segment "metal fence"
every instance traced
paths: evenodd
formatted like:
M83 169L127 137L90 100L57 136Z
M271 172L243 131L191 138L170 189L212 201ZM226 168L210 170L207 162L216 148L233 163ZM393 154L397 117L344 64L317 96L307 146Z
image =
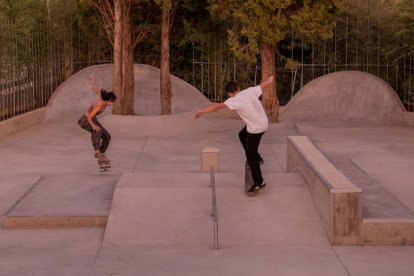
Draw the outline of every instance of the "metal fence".
M45 106L56 88L71 75L88 66L112 62L112 51L104 34L96 28L96 33L83 30L79 22L69 24L50 17L44 18L31 27L23 28L12 21L0 17L0 120L4 120L23 113ZM354 70L369 72L385 80L397 93L407 110L413 111L412 66L412 57L410 52L397 51L392 55L387 55L382 43L384 34L380 33L380 28L388 23L372 20L365 21L368 15L363 9L373 9L374 1L357 2L361 8L357 14L352 17L347 15L338 20L333 38L315 42L307 41L292 31L278 48L276 69L277 95L281 105L285 105L302 87L315 78L337 71ZM237 80L242 88L260 83L260 64L250 66L236 60L227 45L225 30L212 30L207 45L191 46L181 48L175 45L175 52L171 54L171 72L194 86L212 101L222 101L226 99L223 87L228 80ZM158 66L159 58L150 45L136 50L141 52L136 57L136 62L151 61L153 66ZM295 69L290 69L285 66L288 59L296 61ZM378 28L374 33L373 27Z
M19 21L12 18L8 18L0 10L0 121L46 106L52 94L59 85L76 72L88 66L111 62L111 51L103 52L101 48L105 48L102 43L106 38L101 32L89 34L89 38L78 24L49 16L34 19L29 17ZM25 20L32 22L29 25Z
M317 78L338 71L351 70L367 72L377 76L387 82L395 91L408 111L413 111L413 73L411 67L406 67L394 64L390 65L372 64L368 66L364 64L354 65L356 64L336 64L332 65L324 64L299 64L299 69L291 70L281 67L276 67L276 74L277 94L280 105L286 105L290 100L304 85ZM259 84L260 82L261 71L259 66L254 66L249 68L243 67L238 68L231 76L224 76L223 74L216 76L217 72L226 72L227 68L222 64L216 64L204 62L196 62L195 71L195 76L192 84L204 94L208 98L213 101L218 102L225 100L227 96L223 88L225 84L228 80L236 80L240 82L242 88ZM237 79L237 75L245 74L249 72L250 78L242 79ZM219 69L213 67L221 67Z

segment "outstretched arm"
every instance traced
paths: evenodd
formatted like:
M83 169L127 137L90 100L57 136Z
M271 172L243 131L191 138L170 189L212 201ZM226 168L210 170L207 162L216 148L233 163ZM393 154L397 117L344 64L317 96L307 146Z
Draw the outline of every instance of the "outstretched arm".
M274 80L274 76L272 74L267 80L263 81L260 85L261 89L263 90L271 84Z
M89 81L97 96L99 97L101 96L100 94L100 90L97 86L95 80L91 77L90 77Z
M201 114L207 113L214 112L227 107L224 103L214 103L210 105L203 109L198 111L195 115L194 118L197 119L201 117L203 115Z

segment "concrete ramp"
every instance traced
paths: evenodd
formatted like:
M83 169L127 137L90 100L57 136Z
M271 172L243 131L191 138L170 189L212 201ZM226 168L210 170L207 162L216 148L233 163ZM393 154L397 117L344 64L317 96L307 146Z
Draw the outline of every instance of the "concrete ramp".
M46 121L74 121L84 113L92 103L98 99L95 93L89 83L89 78L92 77L96 80L97 85L107 90L112 90L112 80L113 68L112 64L105 64L88 67L73 75L58 87L52 96L48 104L48 108L46 114ZM134 66L135 93L134 110L137 115L158 115L161 113L160 102L160 83L159 78L160 74L159 69L148 65L136 64ZM186 82L174 76L171 76L172 96L172 114L177 114L185 112L197 110L207 105L210 101L201 94L197 89ZM109 114L110 110L108 109L105 114Z
M383 80L371 74L357 71L342 71L326 75L312 81L306 85L290 100L280 118L280 122L310 122L314 123L319 121L328 122L342 122L358 124L370 122L371 124L390 125L401 125L405 124L404 117L404 108L400 100L394 90Z
M115 191L104 239L104 246L143 246L148 245L179 246L200 245L209 246L212 242L211 199L211 193L209 187L209 175L198 173L135 173L122 175Z

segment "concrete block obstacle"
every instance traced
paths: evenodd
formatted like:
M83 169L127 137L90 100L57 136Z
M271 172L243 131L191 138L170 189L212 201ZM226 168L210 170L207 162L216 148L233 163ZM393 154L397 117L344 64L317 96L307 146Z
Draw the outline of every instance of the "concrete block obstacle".
M321 218L322 225L328 237L329 241L332 245L356 245L361 244L361 223L362 219L361 202L361 189L352 184L339 170L335 168L307 137L303 136L289 136L287 147L287 170L290 172L300 172L305 179L311 192L317 210Z
M204 172L210 172L210 167L213 166L215 172L219 170L219 149L218 149L214 147L204 147L202 150L202 156L201 171Z

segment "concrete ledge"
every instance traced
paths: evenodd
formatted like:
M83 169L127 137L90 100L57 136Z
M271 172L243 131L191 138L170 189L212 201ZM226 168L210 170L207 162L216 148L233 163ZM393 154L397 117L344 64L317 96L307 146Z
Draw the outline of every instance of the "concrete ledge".
M363 219L362 224L362 229L363 245L407 245L414 246L414 219Z
M334 245L356 245L361 244L361 222L362 218L361 197L361 189L352 184L340 171L333 166L330 162L306 136L289 136L287 146L287 170L290 172L300 172L306 181L314 200L315 206L321 218L321 222L331 244Z
M8 229L33 229L56 228L64 228L87 227L105 227L107 222L108 216L88 216L84 217L80 216L79 217L73 216L66 217L62 216L38 217L34 216L12 217L12 216L3 216L3 228Z
M46 112L46 107L32 111L23 114L0 122L0 138L2 138L30 127L40 124L44 120Z

